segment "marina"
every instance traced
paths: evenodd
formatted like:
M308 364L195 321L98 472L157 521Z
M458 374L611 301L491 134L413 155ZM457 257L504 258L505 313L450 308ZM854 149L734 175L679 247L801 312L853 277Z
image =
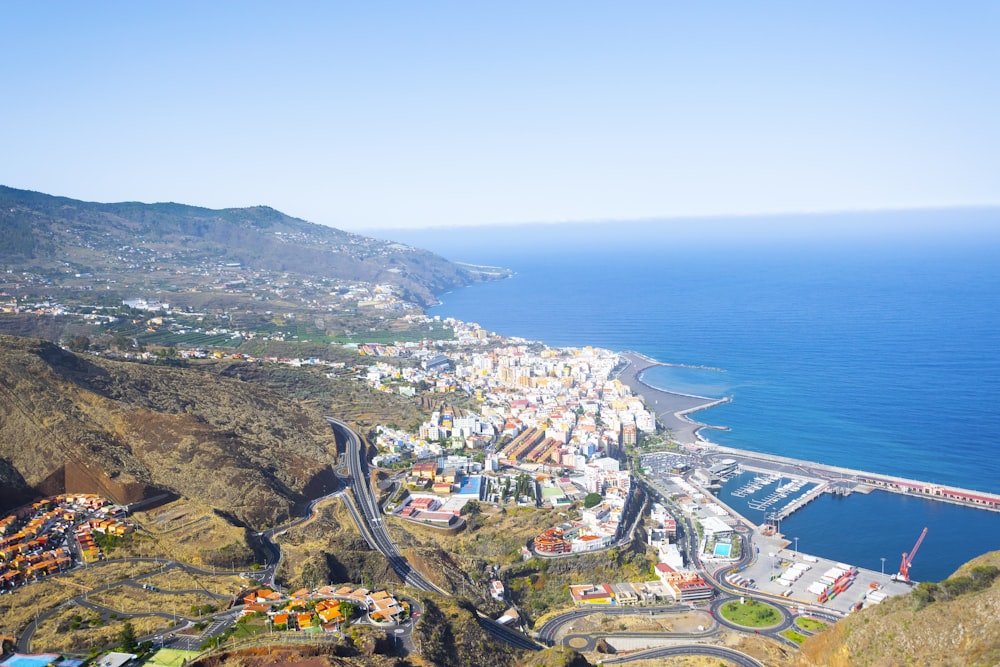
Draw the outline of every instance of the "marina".
M741 487L732 494L737 497L745 497L759 491L766 486L772 484L778 480L778 475L757 475L752 481Z
M790 494L797 493L807 482L804 480L794 480L784 484L782 484L766 497L760 500L753 500L748 501L748 505L753 509L764 510L779 502L788 498Z
M619 380L628 385L653 409L662 426L668 428L675 441L687 450L703 458L702 464L707 468L724 461L733 462L739 470L760 473L742 492L745 497L783 478L804 479L818 485L826 484L822 492L843 496L855 493L868 493L875 489L993 511L1000 512L1000 494L979 491L804 460L723 446L705 439L700 432L704 429L727 429L694 421L690 415L727 402L729 398L716 399L679 394L650 386L642 380L643 372L653 367L667 365L635 352L623 352L624 366L615 373ZM781 510L786 517L809 502L803 497L800 502L793 502Z
M803 477L787 478L774 471L740 470L728 485L734 488L717 495L709 488L693 486L678 473L688 465L708 462L694 454L660 452L643 455L642 464L655 493L676 499L678 509L703 527L720 521L742 534L752 550L748 559L726 549L713 549L699 555L701 565L734 592L754 596L781 598L813 613L828 612L834 618L882 601L890 596L908 593L913 583L896 579L894 562L874 557L877 568L867 567L862 563L800 551L800 537L783 534L775 517L810 503L819 497L835 495L829 483ZM761 522L752 520L753 512L760 513ZM768 512L786 500L785 505L774 512Z

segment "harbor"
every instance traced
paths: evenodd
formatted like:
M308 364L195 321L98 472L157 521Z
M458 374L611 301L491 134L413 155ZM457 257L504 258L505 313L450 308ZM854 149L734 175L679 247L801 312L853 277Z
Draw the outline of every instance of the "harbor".
M696 444L687 444L687 449L699 455L709 466L724 461L734 461L739 470L790 479L802 479L822 487L820 492L846 496L856 493L868 493L878 490L1000 513L1000 495L954 487L948 487L930 482L902 478L795 459L788 457L747 451L723 446L700 439ZM782 518L786 518L805 505L819 494L813 493L809 500L802 496L799 502L781 507ZM766 501L768 507L776 501Z
M654 412L661 427L667 430L672 440L688 450L702 457L705 468L732 459L739 469L790 479L804 479L818 485L825 485L822 492L845 496L855 493L869 493L875 489L1000 513L1000 495L968 489L797 459L785 456L750 451L720 445L705 438L701 432L705 429L728 430L723 426L715 426L692 420L692 414L729 402L729 398L716 399L675 393L647 385L642 378L643 372L652 367L667 365L635 352L623 352L624 366L617 371L616 377L639 395ZM813 494L808 500L804 498L793 506L785 506L778 512L786 518L817 497Z
M753 559L747 566L727 572L724 577L727 583L750 596L763 594L800 604L803 609L820 607L837 615L845 615L853 611L882 602L888 597L910 593L913 584L895 579L891 574L798 551L794 546L779 538L755 538L756 548Z
M834 494L828 482L803 476L787 477L776 471L735 469L720 492L700 485L698 471L690 472L696 464L705 461L691 454L672 452L655 452L642 455L642 466L655 494L662 498L673 498L675 507L700 526L720 520L741 535L751 552L727 557L699 554L701 565L735 593L783 599L813 613L825 611L837 618L866 606L879 603L890 596L908 593L914 583L898 578L896 563L886 558L872 558L879 566L877 570L861 563L842 560L800 550L800 537L782 534L780 518L824 495ZM735 460L727 459L711 468L727 470L735 465ZM750 514L759 513L760 521Z
M727 447L705 440L703 428L714 428L690 419L692 414L721 403L719 399L681 395L650 387L641 381L642 372L659 362L627 352L628 363L617 375L650 405L690 466L683 472L732 517L733 524L744 524L757 540L776 540L764 552L767 561L774 552L776 568L789 567L798 561L780 555L800 537L816 551L830 557L825 572L842 563L859 569L854 576L863 586L851 589L856 597L866 590L877 601L883 591L890 595L907 591L909 586L889 579L898 567L900 554L911 545L922 527L930 526L931 536L915 575L920 580L938 581L950 576L958 565L984 552L983 545L968 536L995 534L1000 522L1000 495L782 456ZM764 580L767 593L818 604L818 595L799 590L797 585L772 584L770 577L752 576L759 587ZM841 610L849 597L831 590L826 602L842 613L857 604L857 598ZM758 555L752 567L761 568Z

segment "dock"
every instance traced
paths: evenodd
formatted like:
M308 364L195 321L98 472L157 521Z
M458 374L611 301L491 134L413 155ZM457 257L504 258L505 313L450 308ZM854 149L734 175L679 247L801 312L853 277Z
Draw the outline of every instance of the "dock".
M749 560L700 554L698 560L731 593L795 604L799 613L809 613L833 621L857 609L877 604L889 597L908 593L913 584L898 580L884 562L881 572L800 551L798 538L793 543L770 525L758 525L703 487L694 486L673 470L675 459L690 455L678 453L654 452L645 455L645 478L654 497L666 498L688 496L687 501L675 509L693 521L705 522L711 516L733 527L751 547ZM816 484L776 511L787 516L826 493L836 493L846 487L839 482L817 481L799 474L792 483L778 485L789 490L797 485ZM743 485L758 491L779 481L782 475L761 470L744 470L758 474Z
M647 406L656 416L658 423L669 431L673 440L689 449L702 450L707 457L722 455L736 459L743 469L776 472L783 476L808 478L818 483L827 482L831 486L824 491L845 496L855 492L866 493L876 489L991 511L1000 512L1000 494L944 486L939 484L806 461L783 456L752 452L716 444L703 438L700 433L704 429L729 430L723 426L715 426L694 421L689 415L731 401L728 397L715 399L672 392L653 387L642 380L644 370L658 366L682 366L657 361L634 351L621 352L623 364L616 372L615 378L630 387L634 393L642 397ZM812 496L800 504L794 503L785 517L816 498ZM722 371L714 368L689 366L695 368Z
M785 519L796 511L804 507L830 489L830 483L823 482L778 510L773 516L774 520L781 521Z
M774 474L786 477L804 477L820 484L824 483L828 485L824 492L847 496L854 492L868 493L875 489L991 511L1000 512L1000 494L944 486L936 483L909 479L801 460L783 456L746 451L701 440L696 446L706 458L713 459L722 457L734 459L742 469L767 474ZM799 509L804 503L795 507L792 511Z

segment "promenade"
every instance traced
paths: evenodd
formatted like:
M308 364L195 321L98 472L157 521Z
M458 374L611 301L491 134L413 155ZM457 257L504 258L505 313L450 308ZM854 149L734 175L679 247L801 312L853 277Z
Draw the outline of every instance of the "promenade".
M666 391L649 385L642 380L642 373L651 367L668 365L654 360L632 351L627 351L620 354L626 365L616 373L617 379L631 388L634 393L641 396L650 410L654 412L658 421L662 427L670 431L672 439L683 444L692 444L699 441L697 433L702 428L723 430L727 427L710 425L690 419L689 415L699 411L729 402L729 398L715 399Z

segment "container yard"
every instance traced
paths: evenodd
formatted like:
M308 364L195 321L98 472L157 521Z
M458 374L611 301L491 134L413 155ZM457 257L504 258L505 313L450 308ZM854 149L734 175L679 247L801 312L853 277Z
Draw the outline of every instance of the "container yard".
M760 550L754 560L743 570L727 574L725 578L730 585L744 589L750 595L759 592L811 606L818 605L843 614L880 602L890 596L908 593L912 584L892 580L891 575L865 569L781 547L785 542L777 538L756 537Z

